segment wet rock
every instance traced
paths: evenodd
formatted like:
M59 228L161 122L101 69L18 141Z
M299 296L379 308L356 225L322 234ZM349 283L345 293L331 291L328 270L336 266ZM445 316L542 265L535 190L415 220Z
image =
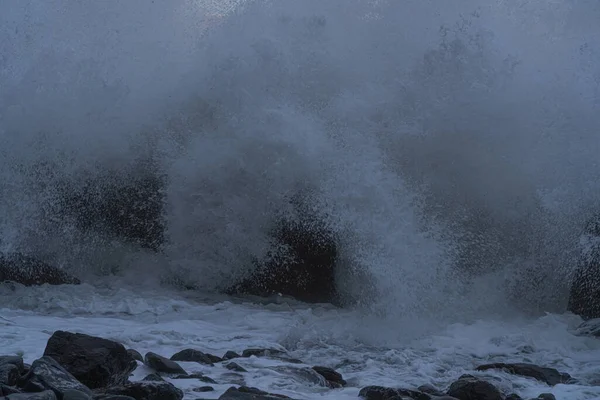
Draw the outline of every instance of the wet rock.
M242 367L238 364L234 362L231 362L227 364L226 363L225 368L237 372L249 372L244 368Z
M48 356L46 356L34 361L28 374L23 378L22 389L26 392L41 392L47 390L52 390L59 399L63 399L66 391L73 390L77 390L87 395L91 395L92 391L79 381L54 359Z
M463 376L453 383L448 390L447 394L460 400L503 400L503 396L497 388L489 382L475 378L471 376Z
M223 361L223 359L217 356L196 350L190 349L185 349L173 355L170 359L174 361L191 362L195 362L212 366L216 363Z
M210 386L201 386L203 387L193 388L192 390L193 392L197 392L202 393L214 391L214 388Z
M231 387L217 399L220 400L269 400L290 399L289 397L282 395L274 394L263 391L252 387L240 386L239 388Z
M136 400L136 399L130 396L119 395L103 394L96 394L98 395L94 395L92 399L95 400Z
M6 363L8 364L0 364L0 384L9 386L13 386L17 384L18 379L20 376L19 368L15 365Z
M206 383L217 384L217 382L211 378L203 375L204 374L198 373L194 373L192 374L178 375L173 377L172 379L196 379Z
M50 390L46 390L48 391L44 391L36 393L27 393L13 394L9 395L4 399L9 400L56 400L58 399L55 393ZM68 400L67 398L62 400Z
M522 397L517 394L513 393L507 396L505 400L523 400Z
M74 284L79 284L80 281L66 272L56 267L52 266L37 259L20 253L0 253L0 282L5 281L12 281L26 286L30 286L47 284L51 285Z
M333 388L337 388L345 386L347 382L343 378L341 374L331 368L319 366L315 366L311 368L325 378L329 386Z
M591 336L600 337L600 318L595 318L597 319L592 319L585 322L578 326L574 333L581 336Z
M572 283L568 305L568 310L578 315L587 320L591 319L600 318L600 216L597 216L588 222L581 238L581 242L585 243L579 262L578 268Z
M12 365L16 366L20 374L24 373L26 368L26 367L22 358L23 357L17 356L0 356L0 366L9 364Z
M173 374L180 374L187 375L187 372L176 362L152 352L149 352L145 355L144 362L148 367L152 368L158 372Z
M430 400L433 398L429 394L414 390L397 388L391 388L379 386L368 386L360 390L359 396L368 400L396 400L405 398L409 398L415 400Z
M237 353L233 351L227 351L223 357L222 359L225 360L229 360L235 358L239 358L242 356Z
M92 397L89 395L81 392L77 390L66 390L62 399L63 400L91 400Z
M538 396L538 397L531 400L557 400L555 396L556 395L554 395L550 393L543 393L539 395Z
M158 175L150 173L143 175L133 172L119 176L106 174L97 179L89 179L85 183L77 185L66 185L64 197L62 201L62 213L74 220L77 227L85 232L94 231L110 237L116 237L156 251L164 244L164 218L163 211L164 193L163 182Z
M275 366L269 368L271 369L287 375L301 383L308 383L324 387L329 387L327 380L321 375L311 368L300 368L288 366Z
M127 349L127 353L135 360L139 361L143 363L143 356L137 350L131 349Z
M94 389L117 385L127 382L130 374L137 367L137 363L120 343L105 339L84 334L61 331L56 331L48 341L44 354L54 359L78 380L90 388Z
M255 261L255 269L252 275L229 288L224 292L231 295L242 294L249 294L267 298L274 295L290 296L298 300L311 303L337 303L339 298L335 283L335 266L338 255L338 245L334 233L327 227L325 223L311 213L297 201L300 217L295 220L282 219L272 234L276 250L272 251L264 260Z
M148 375L141 380L146 381L165 381L165 379L163 377L156 373L154 373Z
M21 391L15 387L9 386L2 384L0 384L0 396L7 396L11 394L21 393Z
M425 385L419 386L417 390L423 393L425 393L434 396L440 397L445 395L442 391L431 385L427 384Z
M183 399L183 392L170 383L168 382L151 382L145 381L143 382L134 382L119 386L109 388L105 390L104 394L111 395L129 396L137 400L179 400Z
M491 369L501 369L511 374L534 378L551 386L552 386L562 383L567 383L573 379L568 373L561 373L557 370L553 368L541 367L534 364L522 363L516 363L512 364L504 363L494 363L492 364L488 364L477 367L477 371L483 371Z

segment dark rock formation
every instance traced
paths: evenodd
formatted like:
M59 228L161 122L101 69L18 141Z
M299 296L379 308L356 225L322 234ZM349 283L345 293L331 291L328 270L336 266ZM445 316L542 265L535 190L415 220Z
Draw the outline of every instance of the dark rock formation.
M174 361L191 362L196 362L202 364L211 365L211 367L215 363L223 361L223 359L217 356L211 355L213 354L204 353L200 351L191 349L185 349L173 355L170 359Z
M415 400L431 400L432 396L426 393L421 392L417 390L404 389L400 388L391 388L379 386L368 386L360 390L359 396L368 400L394 400L408 398Z
M242 367L238 364L234 362L230 362L226 364L225 367L226 368L229 370L237 372L249 372L244 368Z
M501 369L511 374L534 378L547 384L553 386L562 383L569 383L573 379L568 373L562 373L553 368L541 367L534 364L522 363L506 364L508 363L494 363L492 364L488 364L477 367L477 371L483 371L491 369Z
M543 393L539 395L538 396L536 399L532 399L535 400L556 400L556 398L553 394L549 393Z
M187 375L187 372L176 362L152 352L148 352L144 358L144 363L149 367L159 372L167 373L172 374L180 374Z
M173 376L172 379L197 379L201 381L206 383L217 384L215 380L200 373L194 373L190 374L185 374Z
M26 392L42 392L48 390L52 390L59 400L63 399L67 391L75 390L91 396L93 391L80 382L54 359L48 356L45 356L33 362L30 370L20 383L21 388Z
M153 250L158 250L164 242L163 191L163 183L157 174L147 173L142 176L133 172L124 176L111 175L107 174L98 178L87 180L82 186L65 185L62 212L72 218L78 228L85 232L94 231L112 237L117 237Z
M325 378L327 382L329 387L333 388L337 388L345 386L347 382L343 378L341 374L331 368L318 366L314 366L312 369Z
M228 351L224 354L223 359L224 360L228 360L236 358L240 358L242 356L237 353L233 351Z
M600 318L600 217L596 217L588 223L585 230L582 238L585 243L583 251L571 288L568 306L568 310L578 315L587 320L589 319Z
M157 373L153 373L148 375L141 380L145 381L165 381L165 379Z
M224 292L232 295L241 294L247 294L265 297L279 294L293 297L301 301L312 303L337 303L339 298L335 283L335 266L338 255L338 245L334 234L320 221L315 218L307 217L299 221L281 220L279 224L273 233L274 242L278 244L280 250L276 250L270 253L266 260L258 261L255 269L252 275L228 288Z
M214 391L214 388L210 386L201 386L203 387L199 387L192 389L193 392L202 393L210 392Z
M82 383L93 389L122 384L128 381L129 374L138 366L136 362L127 351L124 346L116 342L83 334L60 331L56 331L48 341L44 354L54 359Z
M131 349L127 349L128 354L135 360L142 362L143 362L143 356L137 350Z
M489 382L467 375L460 378L452 384L448 390L447 394L460 400L503 400L504 398L499 390Z
M51 285L74 284L79 284L80 281L66 272L43 262L35 258L19 253L0 253L0 282L5 281L12 281L27 286L47 284Z
M600 318L590 320L586 321L579 326L574 333L578 335L585 336L591 336L600 337Z
M287 396L269 393L255 388L242 386L238 388L231 387L224 393L219 398L219 400L271 400L290 399Z
M96 394L98 395L94 395L92 399L95 400L136 400L136 399L130 396L119 395L103 394Z
M9 400L60 400L53 391L49 390L36 393L25 393L13 394L9 395L4 399ZM73 399L63 398L63 400L77 400Z
M179 400L183 399L183 392L170 383L168 382L144 381L142 382L137 382L129 383L119 386L109 388L104 391L104 394L113 395L129 396L138 400Z

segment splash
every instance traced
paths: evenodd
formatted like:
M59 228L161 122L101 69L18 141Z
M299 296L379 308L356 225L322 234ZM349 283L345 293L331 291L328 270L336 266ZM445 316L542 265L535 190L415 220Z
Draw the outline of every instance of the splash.
M584 221L596 211L600 195L598 153L599 33L591 15L600 11L593 3L557 1L533 8L526 2L454 2L452 6L426 1L385 2L349 1L254 1L217 10L201 2L174 1L80 4L66 0L0 6L1 35L9 39L0 43L0 130L1 248L27 250L83 273L105 272L167 278L210 291L228 286L234 278L246 275L253 259L263 257L273 245L269 235L280 214L294 214L291 198L310 192L308 208L339 237L338 286L379 313L397 316L457 317L517 309L533 312L564 309L575 243ZM65 191L78 193L92 180L121 185L146 179L148 175L160 177L164 242L157 253L121 239L109 230L84 228L61 208Z

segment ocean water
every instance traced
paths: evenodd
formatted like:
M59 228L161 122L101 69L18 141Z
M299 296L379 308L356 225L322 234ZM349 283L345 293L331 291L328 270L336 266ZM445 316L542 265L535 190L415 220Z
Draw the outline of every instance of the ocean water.
M581 320L565 311L584 224L599 211L600 41L600 6L594 1L431 1L301 0L209 2L184 0L85 3L69 0L25 1L0 3L0 251L21 251L63 268L83 279L80 287L0 288L3 352L22 353L28 362L41 355L50 332L60 328L113 338L139 350L168 355L188 346L215 353L255 346L282 346L309 365L322 364L340 369L351 385L331 392L291 378L278 361L251 358L239 362L249 370L244 383L297 398L355 398L360 387L368 385L413 386L429 383L442 388L481 362L524 361L553 366L576 377L580 383L549 388L535 381L489 372L500 389L529 396L551 391L560 399L599 399L598 340L572 334ZM302 197L308 210L335 232L339 249L335 280L343 295L357 301L345 309L280 300L277 304L228 298L216 293L251 271L254 259L264 257L274 245L269 233L280 217L296 215L292 200ZM103 223L82 227L61 208L65 193L76 193L92 181L117 191L146 177L159 177L164 240L154 252L106 229ZM241 378L208 366L205 373L223 383L213 397Z

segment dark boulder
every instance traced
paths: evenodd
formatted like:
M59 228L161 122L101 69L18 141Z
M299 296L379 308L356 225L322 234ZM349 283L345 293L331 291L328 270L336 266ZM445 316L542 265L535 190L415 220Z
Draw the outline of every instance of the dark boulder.
M251 275L225 290L226 294L234 295L245 294L266 297L279 294L292 297L298 300L310 303L338 303L339 298L335 282L335 267L338 256L338 245L334 233L321 221L316 218L305 217L298 220L282 219L272 234L277 250L270 252L267 258L256 262L256 267Z
M448 390L447 394L460 400L502 400L505 398L498 389L489 382L467 375L460 378L452 384Z
M201 387L193 388L192 390L193 392L202 393L211 392L215 390L213 387L209 386L203 386Z
M128 381L129 375L138 365L122 344L113 341L84 334L61 331L56 331L48 341L44 354L54 359L78 380L93 389L122 384Z
M228 360L236 358L240 358L242 356L237 353L233 351L227 351L222 358L224 360Z
M144 358L144 363L149 367L159 372L171 374L180 374L187 375L187 372L176 362L152 352L148 352Z
M13 386L3 385L5 384L0 384L0 396L7 396L13 394L18 394L22 392L17 388Z
M119 386L109 388L104 391L103 395L112 395L129 396L137 400L181 400L184 396L182 391L169 382L144 381L142 382L134 382Z
M431 400L432 396L426 393L416 390L397 388L393 388L378 386L367 386L360 390L359 397L365 398L367 400L395 400L405 398L409 398L415 400Z
M137 350L131 349L127 349L128 354L135 360L143 363L143 356Z
M234 362L228 362L230 363L225 364L225 368L226 368L229 370L236 372L249 372L244 368L242 367L238 364Z
M516 363L512 364L504 363L494 363L492 364L488 364L477 367L477 371L483 371L491 369L501 369L511 374L534 378L551 386L572 381L572 377L566 373L562 373L553 368L541 367L534 364L524 363Z
M20 376L19 369L16 365L10 364L0 364L0 384L10 386L16 385L18 380Z
M587 320L596 318L600 318L600 217L596 217L588 223L582 237L582 241L584 246L577 270L574 277L571 288L568 305L568 310L578 315Z
M173 376L172 379L196 379L206 383L217 384L217 382L213 379L207 376L205 376L201 373L194 373L190 374L184 374Z
M27 393L11 394L4 398L6 400L60 400L62 399L58 398L54 392L50 390L40 392L36 393ZM65 398L63 400L71 400Z
M185 349L173 355L170 359L173 361L191 362L195 362L212 366L216 363L223 361L223 359L217 356L192 349Z
M5 281L12 281L26 286L30 286L47 284L51 285L74 284L80 284L79 280L63 270L45 263L35 258L19 253L0 253L0 282Z
M20 383L21 388L26 392L42 392L48 390L53 391L59 400L63 399L67 391L76 390L88 395L92 395L92 391L82 383L80 382L56 361L51 357L45 356L33 362L30 370Z
M239 388L231 387L220 396L217 400L271 400L290 399L289 397L282 395L274 394L263 391L252 387L240 386Z
M130 396L121 395L103 394L95 394L92 399L95 400L138 400Z
M93 231L111 237L117 237L153 250L158 250L164 242L164 232L165 226L163 213L164 199L164 184L158 174L148 173L142 175L138 172L133 171L129 174L105 174L93 179L88 179L82 184L77 185L69 184L64 184L62 203L62 213L72 219L77 227L85 232Z
M312 369L325 378L329 386L333 388L337 388L342 387L346 385L346 381L345 381L340 373L331 368L319 366L314 366Z

